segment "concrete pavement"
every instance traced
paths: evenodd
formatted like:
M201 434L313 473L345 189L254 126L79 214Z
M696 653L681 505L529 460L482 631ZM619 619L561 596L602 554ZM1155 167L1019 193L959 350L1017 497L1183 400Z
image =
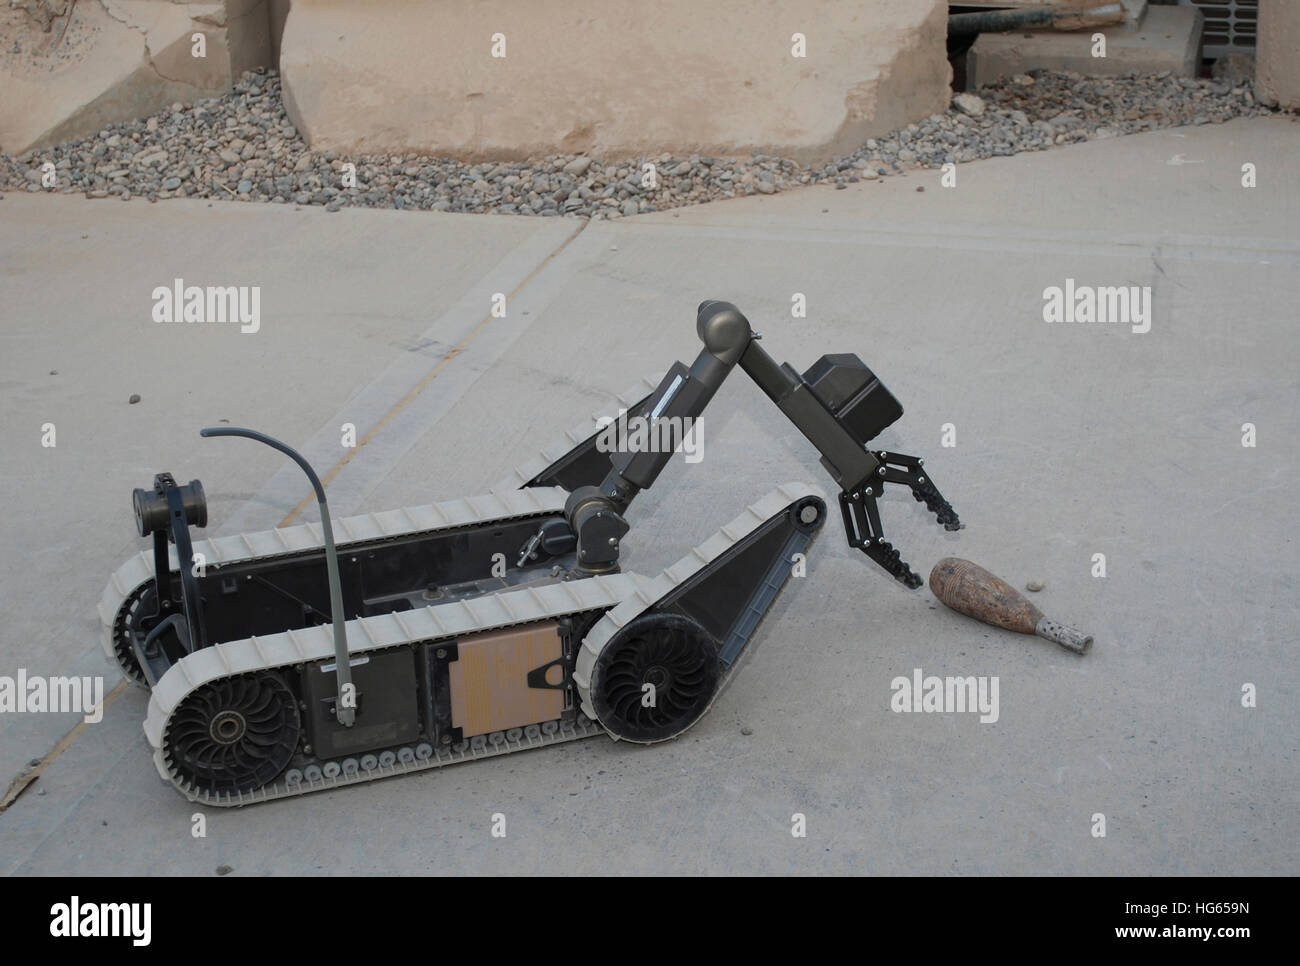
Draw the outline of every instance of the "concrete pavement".
M1297 871L1296 546L1285 517L1295 503L1300 192L1293 178L1300 128L1281 118L1160 132L961 166L950 189L930 170L837 191L828 186L607 222L172 202L156 204L8 195L0 204L0 329L4 419L0 673L104 674L94 605L109 573L136 548L128 494L163 469L205 482L214 533L275 525L293 514L308 490L270 451L239 440L199 440L196 430L226 418L299 444L322 472L346 460L328 484L336 515L476 494L631 383L695 355L694 306L703 298L730 298L748 314L772 354L802 370L823 352L857 352L906 408L876 445L921 455L968 528L949 535L900 494L881 504L887 535L923 575L941 555L968 556L1018 585L1040 578L1039 607L1097 635L1087 657L973 623L894 583L845 543L833 519L814 548L807 577L791 582L711 713L679 742L640 749L598 739L251 809L207 812L207 837L191 836L194 807L157 779L140 726L147 697L131 688L65 746L0 820L0 870L20 874L208 874L224 863L240 874L518 873L910 873L1253 874ZM800 478L831 488L811 449L739 371L706 411L704 462L674 465L634 506L624 567L653 575L779 482ZM261 286L260 331L153 323L151 292L179 276L188 284ZM893 713L890 682L919 668L926 674L997 676L1000 716ZM1151 327L1044 322L1044 289L1076 285L1150 287ZM0 777L50 752L78 717L0 713ZM350 452L339 441L349 421L365 444ZM489 835L494 812L507 815L507 837ZM508 297L505 318L490 316L495 293ZM1242 187L1242 164L1255 165L1257 187ZM57 426L57 446L41 446L44 423ZM807 298L807 318L791 317L796 292ZM791 836L793 814L806 816L807 837ZM1245 422L1256 426L1257 446L1241 446ZM1257 688L1257 707L1242 707L1243 685Z

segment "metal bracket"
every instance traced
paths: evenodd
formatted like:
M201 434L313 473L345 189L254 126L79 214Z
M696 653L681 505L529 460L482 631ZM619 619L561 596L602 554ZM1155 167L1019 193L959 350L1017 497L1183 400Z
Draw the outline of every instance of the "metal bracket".
M156 474L154 480L154 499L161 497L167 507L167 525L153 528L155 581L155 593L158 608L157 613L149 616L164 619L149 636L148 644L162 635L160 629L165 624L172 629L180 640L183 654L192 653L204 646L202 603L196 578L193 573L193 550L183 495L173 476L165 472ZM182 589L180 601L173 596L168 548L169 541L176 545Z
M903 454L877 451L873 453L881 465L876 475L885 483L903 484L910 488L916 501L925 503L928 510L935 515L937 521L951 532L962 528L959 518L949 503L945 500L925 473L923 459Z
M528 672L526 676L526 681L529 688L556 690L565 690L568 685L565 676L566 658L562 656ZM559 684L550 684L546 679L548 671L553 667L558 667L561 671L561 679Z
M883 533L873 487L868 486L851 492L840 492L839 499L847 538L850 546L860 549L898 581L911 589L921 587L922 578L910 569L909 565L901 560L899 552L883 539Z

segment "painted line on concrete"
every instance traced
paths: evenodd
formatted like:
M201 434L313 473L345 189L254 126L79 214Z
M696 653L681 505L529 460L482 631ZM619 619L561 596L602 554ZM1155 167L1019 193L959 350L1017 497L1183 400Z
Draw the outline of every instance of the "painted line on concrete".
M328 496L344 515L362 511L367 494L382 481L432 424L446 414L484 372L498 361L559 291L567 272L548 272L590 224L586 219L506 294L506 316L498 318L488 313L410 390L322 477L322 484L333 487ZM279 525L286 526L316 501L309 493ZM477 338L490 328L493 337L486 342ZM461 362L454 370L449 367L455 359ZM356 458L369 445L361 459ZM420 405L412 405L419 397Z
M485 372L494 367L515 343L568 287L575 270L598 257L608 241L596 230L572 237L509 295L507 316L491 319L490 337L456 348L457 365L445 371L425 389L417 402L395 410L386 417L382 435L376 432L367 451L355 459L343 460L335 467L329 498L332 506L337 497L344 513L358 513L377 508L368 505L371 494L454 407L463 399ZM476 492L483 492L500 477L493 473ZM444 494L433 498L452 498L466 494Z
M89 727L89 722L83 720L67 733L46 756L40 759L38 765L16 777L11 783L0 802L0 813L6 811L41 774ZM124 679L104 697L100 712L105 712L131 686Z
M502 320L491 318L491 299L496 292L506 293L508 304L585 229L586 221L575 227L546 225L487 270L457 302L415 340L416 349L399 354L378 376L352 394L337 414L324 421L308 441L287 440L316 467L327 488L357 455L373 445L395 417L423 393L486 331L493 331ZM316 503L301 469L287 461L244 505L225 519L215 532L220 536L289 525ZM328 494L334 516L351 513L349 495L336 486ZM344 422L354 424L357 434L355 447L343 449L341 427ZM428 348L449 346L430 368Z

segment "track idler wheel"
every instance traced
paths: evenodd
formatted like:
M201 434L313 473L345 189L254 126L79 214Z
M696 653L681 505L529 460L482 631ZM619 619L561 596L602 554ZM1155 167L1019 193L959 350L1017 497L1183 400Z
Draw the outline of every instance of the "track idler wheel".
M173 771L195 790L216 795L250 792L274 780L287 767L297 749L302 729L296 698L278 674L263 672L210 682L189 695L173 713L163 745Z
M592 704L600 723L612 734L629 741L649 743L676 737L693 725L710 706L720 682L722 672L717 641L695 620L673 612L644 614L627 624L602 648L593 665L590 692Z
M130 682L147 688L148 684L133 647L134 635L144 633L143 615L154 613L157 609L157 599L153 579L138 587L119 607L112 631L113 654L125 678Z

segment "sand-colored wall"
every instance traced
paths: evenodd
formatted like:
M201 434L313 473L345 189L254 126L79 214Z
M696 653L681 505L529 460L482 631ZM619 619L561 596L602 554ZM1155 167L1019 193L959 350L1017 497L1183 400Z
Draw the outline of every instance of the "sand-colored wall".
M145 116L176 102L187 103L226 92L242 71L272 64L270 0L84 0L74 6L64 2L60 9L71 12L55 19L47 33L25 9L0 6L0 151L15 155L62 141L91 135L109 124ZM204 57L194 57L196 32L204 35Z
M740 154L756 151L816 162L847 152L867 138L947 108L951 75L945 49L947 4L942 0L806 0L796 6L780 0L388 0L293 0L282 38L280 62L289 114L313 147L355 153L416 151L467 158L517 158L559 152L584 152L612 158L658 153ZM806 57L792 56L795 33L805 36ZM493 57L495 34L504 35L504 57Z
M1276 104L1293 109L1300 108L1300 3L1295 0L1260 0L1257 49L1256 84L1261 100L1268 104Z

